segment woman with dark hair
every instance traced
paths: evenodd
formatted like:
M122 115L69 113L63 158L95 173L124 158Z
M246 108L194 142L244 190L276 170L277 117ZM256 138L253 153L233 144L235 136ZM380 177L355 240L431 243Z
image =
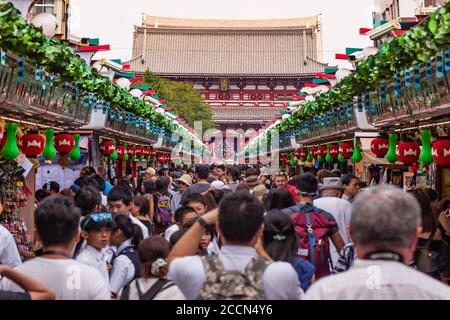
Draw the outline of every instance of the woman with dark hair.
M277 209L280 210L288 208L296 205L290 191L286 189L276 189L272 194L270 203L269 210Z
M154 231L154 226L152 222L149 218L150 214L150 204L148 198L144 196L140 195L136 196L135 196L133 200L130 204L130 212L133 216L139 220L146 226L149 231L149 235L152 235Z
M417 246L414 255L414 260L413 265L419 270L439 280L441 280L442 273L448 263L445 257L441 231L438 227L437 217L434 212L429 198L426 191L419 189L414 189L409 191L417 200L421 206L422 232L418 237Z
M141 273L139 258L137 252L137 248L143 237L142 231L139 225L133 223L129 217L125 215L116 215L114 219L115 225L111 234L110 242L112 246L116 246L117 248L116 254L112 262L113 266L110 276L110 286L112 294L112 298L116 298L119 291L133 280L139 277Z
M168 265L166 261L168 255L170 251L170 245L164 238L157 236L153 236L141 242L138 247L138 254L141 265L142 272L139 278L134 280L123 289L119 294L121 300L184 300L185 298L183 294L177 286L171 281L166 279L166 275L168 270Z
M308 261L302 259L296 255L298 248L298 239L295 230L294 224L289 216L278 210L273 210L264 216L264 222L263 245L266 252L274 261L282 261L291 263L297 273L302 289L306 291L311 284L315 270L314 266Z
M174 221L174 213L173 206L172 195L169 191L170 177L166 176L162 176L157 179L155 183L155 192L153 193L153 197L154 211L153 215L152 220L155 224L155 233L159 235L165 232L166 228L171 225Z

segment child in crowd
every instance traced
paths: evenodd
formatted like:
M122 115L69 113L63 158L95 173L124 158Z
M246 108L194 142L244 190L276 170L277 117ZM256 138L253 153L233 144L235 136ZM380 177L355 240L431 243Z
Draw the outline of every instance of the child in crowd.
M122 290L119 294L121 300L184 300L185 298L183 294L177 286L171 281L165 278L168 270L168 266L166 260L170 250L170 244L164 238L157 236L153 236L141 242L138 247L138 253L142 268L142 277L134 280Z
M109 244L112 230L114 226L113 218L111 213L91 213L84 218L81 224L81 228L82 230L81 235L86 241L86 246L76 258L77 261L91 266L97 269L104 277L106 281L109 281L109 275L107 265L106 256L102 251Z
M186 206L182 206L175 211L175 224L174 224L165 230L164 237L167 241L170 241L171 235L180 230L180 226L182 226L188 222L190 220L197 218L198 215L196 210L194 208Z
M111 235L111 245L117 247L117 250L112 262L113 265L110 277L110 281L111 295L114 300L117 296L118 292L126 285L141 275L140 264L137 252L137 248L139 243L143 238L142 232L139 226L133 223L130 218L124 215L116 215L114 219L115 225Z
M208 211L207 202L205 196L199 193L192 193L187 196L184 200L182 204L184 206L192 207L193 208L197 211L198 216L202 216L203 215Z

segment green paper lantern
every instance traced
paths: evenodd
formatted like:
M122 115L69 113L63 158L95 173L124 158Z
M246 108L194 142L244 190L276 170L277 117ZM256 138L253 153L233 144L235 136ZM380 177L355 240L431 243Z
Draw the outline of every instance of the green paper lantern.
M16 138L18 125L15 123L8 123L6 127L7 137L6 143L2 151L3 157L8 160L14 160L19 156L20 152L17 143Z
M81 155L79 143L80 141L80 135L78 134L74 134L74 138L75 142L74 148L72 150L69 154L70 159L74 160L78 160L79 159Z
M124 161L128 161L129 159L127 144L124 144L125 151L125 155L122 160Z
M295 157L293 153L291 153L290 156L290 165L291 167L295 166Z
M340 154L339 153L337 160L338 158L338 161L342 163L342 162L346 162L348 160L345 158Z
M391 163L395 163L398 160L396 152L397 138L397 134L393 133L394 134L389 134L389 147L388 152L385 157L387 161Z
M45 133L46 139L46 143L42 154L45 160L50 161L54 159L56 155L57 152L54 146L54 129L48 128L50 129L46 129Z
M327 153L325 159L326 162L328 163L332 163L333 161L333 160L329 152L330 146L330 144L328 144L327 147Z
M136 145L133 145L133 146L135 150L135 154L132 158L133 161L138 161L138 158L136 154Z
M307 148L307 156L306 160L309 162L312 162L313 160L313 158L311 154L311 148Z
M360 146L356 143L355 142L354 148L354 152L352 156L352 161L356 163L361 161L362 159L362 155Z
M112 161L118 160L118 155L116 149L117 148L114 148L114 152L109 156L110 160L114 160Z
M421 130L421 137L422 147L419 158L421 163L424 165L428 165L429 164L433 161L431 145L431 131L429 130Z

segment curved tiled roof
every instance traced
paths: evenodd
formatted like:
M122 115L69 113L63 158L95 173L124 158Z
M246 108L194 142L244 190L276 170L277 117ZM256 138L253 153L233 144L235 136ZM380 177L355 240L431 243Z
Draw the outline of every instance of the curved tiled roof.
M192 20L152 17L148 17L143 27L135 27L133 47L133 59L131 63L131 69L136 72L141 73L149 70L160 75L207 75L238 76L255 75L274 76L312 74L323 71L325 64L320 63L321 45L321 34L317 16L313 17L281 20Z

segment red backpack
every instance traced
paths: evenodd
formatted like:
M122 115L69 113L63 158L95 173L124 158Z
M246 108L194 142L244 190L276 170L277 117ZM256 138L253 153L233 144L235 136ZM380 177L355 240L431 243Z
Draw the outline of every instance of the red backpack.
M290 216L295 226L295 230L297 234L299 247L298 255L310 261L315 266L315 270L316 279L331 274L329 265L330 253L330 246L329 242L330 228L337 227L336 221L330 221L323 212L322 210L309 203L306 204L296 206L283 211L291 215Z

